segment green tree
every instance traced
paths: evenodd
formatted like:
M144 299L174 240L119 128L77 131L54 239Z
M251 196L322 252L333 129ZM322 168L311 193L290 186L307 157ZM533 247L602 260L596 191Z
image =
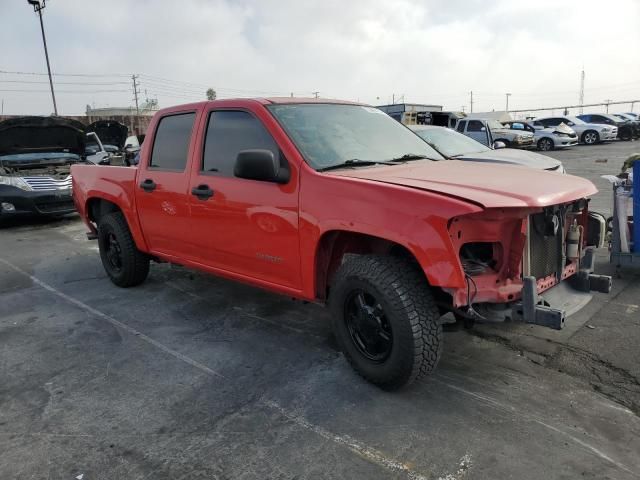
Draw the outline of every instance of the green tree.
M215 100L217 96L216 92L213 88L209 88L206 92L206 96L208 100Z

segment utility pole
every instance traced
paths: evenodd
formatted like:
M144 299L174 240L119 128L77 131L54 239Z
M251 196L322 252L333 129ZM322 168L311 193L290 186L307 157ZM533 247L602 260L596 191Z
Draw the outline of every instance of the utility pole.
M137 81L138 75L132 75L134 97L136 109L136 114L139 115L139 108L138 95L139 93Z
M319 93L321 92L317 91L316 91L312 92L312 93L316 99L319 98Z
M473 113L473 91L470 91L470 113Z
M57 105L54 90L47 47L46 40L43 23L42 11L45 7L45 0L27 0L28 3L33 6L34 12L38 12L41 29L44 48L49 80L55 116L58 116Z
M604 100L606 107L606 113L608 114L609 109L609 105L612 100L610 99L605 99L605 102Z
M633 110L635 102L631 102L630 111L633 112Z
M506 106L505 111L508 112L509 110L509 98L511 95L511 93L506 93Z
M581 81L579 97L579 106L580 104L579 113L583 115L584 95L584 89L585 77L584 66L581 72Z

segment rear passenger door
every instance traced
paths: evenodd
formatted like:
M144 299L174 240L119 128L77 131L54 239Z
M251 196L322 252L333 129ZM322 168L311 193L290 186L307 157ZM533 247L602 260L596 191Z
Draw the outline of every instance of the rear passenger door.
M164 115L158 119L153 138L145 139L151 146L141 161L137 178L137 183L134 187L135 191L137 211L145 238L153 253L183 257L189 256L190 250L188 243L190 221L188 187L189 181L188 168L191 151L193 147L193 131L197 115L197 111L176 111Z
M296 289L301 288L300 271L298 209L298 177L295 165L289 164L277 142L265 123L271 121L270 129L279 128L266 112L237 109L215 109L208 112L203 120L204 126L204 135L194 162L189 190L195 192L209 190L210 196L192 194L190 199L193 235L193 241L197 243L198 261L210 267L254 280ZM269 150L278 158L282 169L289 169L289 180L286 184L237 178L233 173L237 156L240 151L253 149Z

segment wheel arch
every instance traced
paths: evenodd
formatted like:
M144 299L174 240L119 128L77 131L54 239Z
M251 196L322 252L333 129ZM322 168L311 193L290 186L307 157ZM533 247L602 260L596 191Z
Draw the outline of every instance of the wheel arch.
M100 196L94 196L88 198L85 205L85 211L88 219L91 223L91 226L97 229L100 219L105 215L118 212L122 213L131 233L136 246L140 251L147 252L147 245L137 218L134 212L127 208L122 208L115 198L107 198Z
M315 272L314 281L315 297L322 302L328 298L331 283L333 278L346 256L351 255L384 254L405 258L410 262L417 264L425 276L425 282L433 288L439 290L437 277L430 270L430 264L427 258L420 252L415 251L412 247L391 239L355 231L335 229L324 232L319 239L316 250L314 268Z

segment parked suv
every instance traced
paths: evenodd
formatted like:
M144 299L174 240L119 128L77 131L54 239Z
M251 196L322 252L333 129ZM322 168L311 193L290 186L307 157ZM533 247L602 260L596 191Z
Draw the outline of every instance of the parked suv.
M538 150L546 151L576 145L578 144L578 137L575 131L565 124L561 124L554 127L535 127L526 122L510 121L503 124L506 128L519 131L528 131L534 134L534 141Z
M581 142L590 145L605 141L615 140L617 136L617 127L613 126L598 124L588 123L574 116L558 116L556 117L543 117L534 119L533 126L546 128L551 127L556 127L563 123L573 129L577 134Z
M588 123L597 124L608 125L613 127L617 127L617 138L627 141L633 139L633 125L627 120L623 120L612 115L606 114L582 114L577 116L580 119Z
M491 146L496 142L502 142L506 147L515 148L528 148L534 145L534 137L533 133L524 131L518 132L505 127L501 123L496 120L491 119L465 118L458 121L456 128L457 131L487 146Z

